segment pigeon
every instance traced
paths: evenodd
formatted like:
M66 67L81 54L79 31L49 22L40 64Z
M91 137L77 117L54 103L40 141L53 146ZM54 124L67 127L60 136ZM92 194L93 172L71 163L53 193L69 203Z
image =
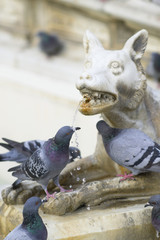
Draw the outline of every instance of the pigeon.
M151 1L155 4L160 5L160 0L153 0Z
M42 147L45 141L43 140L34 140L22 142L21 143L5 138L1 138L7 143L0 143L0 145L8 150L9 150L9 152L2 154L0 154L0 162L3 161L10 161L14 162L21 163L25 161L38 149ZM69 149L69 162L73 162L76 158L80 159L81 157L81 153L80 149L76 147L70 146Z
M152 52L151 55L151 57L148 65L146 69L146 73L150 76L158 83L160 83L160 54L156 52Z
M41 218L38 212L38 210L42 203L46 202L46 200L42 200L38 197L31 197L25 202L23 210L23 220L22 224L18 226L6 236L4 240L46 240L48 235L46 227Z
M81 158L81 153L79 149L80 148L75 147L71 147L73 146L69 147L69 151L70 155L69 158L69 162L72 162L76 159L81 159L82 157Z
M96 126L98 130L102 137L105 149L111 159L120 165L128 169L133 173L130 174L118 175L124 177L120 180L134 179L134 175L137 175L141 173L148 172L160 172L160 146L155 142L148 136L143 132L137 129L131 128L126 129L112 128L104 121L100 120Z
M32 153L28 158L19 165L10 169L7 171L12 172L13 177L14 176L18 178L13 184L13 188L20 184L23 180L30 180L38 182L43 188L46 193L47 198L52 197L54 198L56 193L50 194L47 190L48 183L51 178L57 187L59 187L60 191L63 192L68 191L60 186L59 179L59 174L69 162L69 144L72 136L75 131L81 129L78 127L74 128L69 126L65 126L60 128L56 134L54 138L49 139L49 140L44 142L41 148L39 148Z
M159 238L160 226L160 195L153 195L149 200L147 204L146 203L145 207L151 206L153 207L151 216L151 220L152 224L156 230L156 234L157 238Z
M39 42L39 46L40 50L44 53L49 57L57 54L60 53L63 48L63 44L62 43L59 39L57 35L48 33L43 31L41 31L37 33L37 37L38 36L40 40Z

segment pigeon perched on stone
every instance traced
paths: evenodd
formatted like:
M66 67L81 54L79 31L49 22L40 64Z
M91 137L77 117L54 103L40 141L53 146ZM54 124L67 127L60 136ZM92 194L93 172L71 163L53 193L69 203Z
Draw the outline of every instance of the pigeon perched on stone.
M19 163L21 163L25 161L38 149L42 147L45 141L43 140L34 140L22 142L21 143L5 138L1 138L7 143L0 143L0 145L10 151L6 152L8 153L0 154L0 161L11 161ZM76 147L69 146L69 162L73 162L76 158L81 158L81 154L80 150Z
M37 36L40 38L39 47L41 50L43 52L48 56L56 55L57 54L63 49L63 45L61 41L59 39L57 35L48 33L46 32L41 31L37 33Z
M156 234L157 238L159 238L160 226L160 195L154 195L149 199L148 203L144 206L146 207L151 206L153 207L151 216L151 220L152 224L155 228L156 230Z
M38 197L32 197L28 199L24 205L23 212L23 220L22 224L18 226L12 231L8 234L4 240L46 240L48 235L46 227L43 222L38 212L38 210L42 203L46 201L47 200L42 200Z
M74 128L69 126L65 126L61 128L60 128L56 134L54 138L52 138L47 141L45 141L41 148L39 148L33 152L32 156L28 156L27 160L24 161L19 165L8 170L9 172L13 172L12 175L18 178L13 184L14 189L18 183L19 184L21 181L28 180L36 181L41 184L47 195L47 198L56 196L54 192L52 195L48 193L47 188L48 183L50 179L54 179L53 180L56 186L60 188L60 191L67 191L61 187L59 183L59 175L61 171L62 171L69 161L69 144L72 136L75 131L81 129L78 127Z
M133 179L133 176L142 173L151 171L156 172L160 172L160 146L156 143L148 136L143 132L137 129L132 128L124 129L112 128L104 121L102 120L97 123L97 128L102 137L104 145L106 151L113 161L126 168L130 170L132 173L128 175L126 173L123 177L121 180L129 178Z
M156 52L152 52L151 55L151 57L148 65L146 69L146 73L153 78L156 82L160 84L160 54Z

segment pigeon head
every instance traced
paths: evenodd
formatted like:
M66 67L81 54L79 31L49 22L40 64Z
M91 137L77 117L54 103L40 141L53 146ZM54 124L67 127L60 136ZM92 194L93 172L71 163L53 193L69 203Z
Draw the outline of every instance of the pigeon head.
M40 31L35 35L38 37L42 38L46 38L46 33L42 31Z
M38 210L41 205L44 201L42 200L38 197L32 197L30 198L25 202L23 210L23 214L25 215L31 213L38 212Z
M60 128L56 134L54 140L57 145L64 143L64 144L66 143L67 145L70 141L72 136L75 131L80 129L79 127L75 127L75 128L69 126L65 126L61 128Z
M38 212L39 207L40 207L43 202L46 202L46 200L42 200L38 197L32 197L28 199L24 205L23 212L23 219L22 228L30 234L31 234L33 238L31 239L47 239L47 230L43 222L43 221ZM32 238L28 238L26 239L30 239Z
M152 53L152 58L154 69L160 73L160 54L155 52Z
M105 121L101 120L97 123L97 126L96 124L97 129L102 136L104 138L102 139L106 141L105 142L109 141L114 137L116 136L119 131L119 129L113 128L110 127Z
M160 205L160 195L154 195L149 199L148 203L143 207L154 206L152 207L159 205Z

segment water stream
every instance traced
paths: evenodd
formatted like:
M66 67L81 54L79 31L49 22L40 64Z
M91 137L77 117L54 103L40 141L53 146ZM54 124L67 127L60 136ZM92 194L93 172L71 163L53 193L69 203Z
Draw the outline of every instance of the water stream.
M77 114L78 114L79 104L78 105L74 114L72 123L72 127L75 128L76 126L75 125ZM75 140L74 139L75 145L78 149L79 145L78 138L78 135L76 130L73 136L73 137Z

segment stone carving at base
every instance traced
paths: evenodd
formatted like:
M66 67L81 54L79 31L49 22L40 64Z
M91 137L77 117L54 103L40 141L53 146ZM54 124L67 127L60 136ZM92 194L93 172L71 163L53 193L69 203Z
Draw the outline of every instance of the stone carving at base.
M102 118L112 126L120 128L137 128L143 131L157 142L159 142L160 132L160 126L159 122L160 116L160 93L147 86L146 78L141 63L141 59L147 45L148 35L147 30L141 30L130 38L126 42L122 50L115 50L113 51L105 50L100 42L91 32L87 31L84 37L85 60L84 69L76 85L83 97L79 109L82 114L88 115L101 114ZM73 211L83 205L96 205L108 199L114 199L124 197L146 196L158 193L157 187L159 184L159 173L154 173L142 174L136 177L136 181L128 181L119 183L119 178L115 177L117 173L123 173L127 170L119 166L110 159L106 153L100 136L98 134L96 148L93 155L79 160L75 162L68 164L61 174L60 179L60 183L66 187L72 185L75 190L70 193L63 193L57 194L57 199L50 199L44 207L46 213L61 215ZM39 195L44 193L37 184L29 183L23 183L19 189L13 191L11 187L2 191L2 197L5 203L10 204L15 204L24 203L26 199L33 195ZM48 188L53 190L52 182Z

